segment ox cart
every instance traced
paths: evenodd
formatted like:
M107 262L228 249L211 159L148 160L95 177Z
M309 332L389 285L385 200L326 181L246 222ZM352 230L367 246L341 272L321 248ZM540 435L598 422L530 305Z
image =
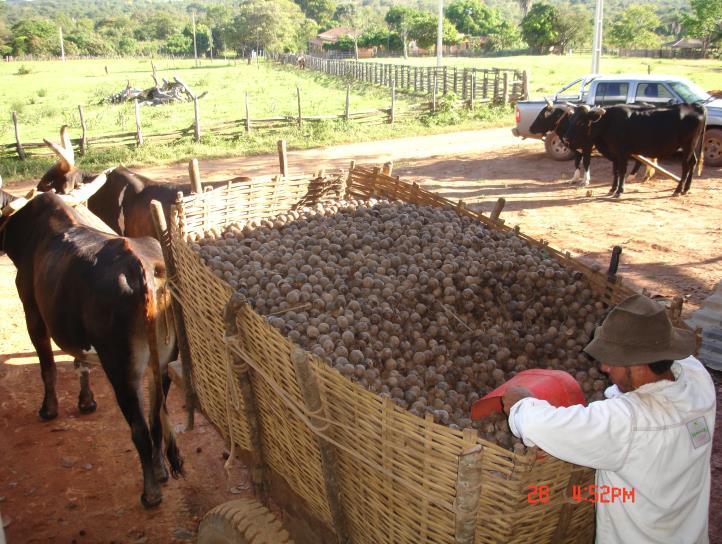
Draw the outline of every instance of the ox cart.
M233 454L248 464L254 489L263 503L270 497L282 511L286 530L259 502L243 499L214 508L200 525L199 542L300 542L409 543L582 543L594 540L594 504L573 499L571 488L594 483L594 471L561 461L534 448L512 452L480 437L475 429L457 430L434 422L432 416L418 417L346 378L315 355L303 351L276 330L244 300L234 296L234 289L206 266L190 245L210 230L221 231L225 225L274 216L302 202L308 204L348 196L365 199L376 197L446 208L496 230L515 231L527 243L545 249L551 257L585 276L597 296L609 306L633 293L612 274L602 274L564 254L493 219L378 170L352 166L348 172L336 171L314 176L258 178L179 198L163 241L185 336L184 380L197 397L197 406L222 434ZM549 500L542 504L529 500L530 486L548 486Z

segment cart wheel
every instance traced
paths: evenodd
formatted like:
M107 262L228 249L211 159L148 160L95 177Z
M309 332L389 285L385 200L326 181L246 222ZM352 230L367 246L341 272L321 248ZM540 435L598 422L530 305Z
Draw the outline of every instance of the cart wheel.
M258 501L251 499L239 499L224 503L210 510L204 517L200 524L198 535L198 544L293 544L292 539L279 520L264 506Z

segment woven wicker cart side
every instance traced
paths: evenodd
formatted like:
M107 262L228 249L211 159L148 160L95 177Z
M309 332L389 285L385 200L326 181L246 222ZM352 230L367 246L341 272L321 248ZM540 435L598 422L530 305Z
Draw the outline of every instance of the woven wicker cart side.
M309 425L310 414L304 414L296 377L289 359L290 343L247 306L237 316L240 334L230 341L258 371L253 373L253 391L259 408L266 461L311 508L320 521L330 522L330 509L324 486L317 439L320 433L338 452L338 471L344 512L353 542L584 542L593 539L593 504L573 504L565 499L565 490L576 481L582 485L593 482L593 472L532 451L522 457L478 438L475 432L456 431L415 416L340 376L337 372L310 355L319 384L328 428L320 430ZM212 274L185 242L214 228L219 233L224 225L273 216L305 198L307 205L330 194L321 181L311 192L311 178L307 178L305 188L302 179L289 191L265 186L259 189L264 196L249 195L249 183L187 198L181 203L173 245L180 264L177 286L184 306L184 319L198 319L194 339L194 377L198 388L208 388L204 409L210 405L213 424L236 430L236 423L227 419L242 419L243 410L228 410L228 402L238 402L226 387L228 352L211 365L195 356L207 345L222 346L225 333L221 319L231 288ZM369 169L355 168L348 174L348 194L361 198L380 196L420 204L455 208L459 213L483 222L491 228L509 228L427 191ZM610 303L625 297L625 287L607 282L605 277L538 241L518 235L586 276L597 293ZM528 503L529 485L549 485L551 499L546 505ZM195 284L203 281L220 289L199 296ZM196 308L189 306L194 298L208 298ZM208 365L208 372L196 370L200 365ZM267 184L279 184L278 178L268 179ZM239 437L247 423L239 423Z

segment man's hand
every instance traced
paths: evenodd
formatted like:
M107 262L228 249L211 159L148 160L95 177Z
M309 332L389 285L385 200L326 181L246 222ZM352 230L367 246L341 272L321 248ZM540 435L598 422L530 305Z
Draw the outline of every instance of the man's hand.
M513 405L523 398L529 397L533 397L532 392L527 388L519 386L508 387L502 397L502 401L504 412L508 416Z

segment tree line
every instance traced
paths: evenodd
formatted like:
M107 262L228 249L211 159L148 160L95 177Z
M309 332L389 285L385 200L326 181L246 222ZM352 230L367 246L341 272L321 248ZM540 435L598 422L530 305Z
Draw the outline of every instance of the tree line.
M310 39L329 28L342 27L348 32L328 48L358 52L358 47L375 47L407 56L411 42L423 49L432 48L436 42L437 22L436 13L428 9L433 2L417 2L418 7L400 4L389 5L390 0L363 0L359 3L331 0L200 0L162 3L152 0L129 0L121 4L110 0L65 0L61 3L45 0L7 2L0 0L0 51L3 56L56 56L60 54L59 32L62 27L66 55L101 56L115 55L194 54L192 18L195 22L196 47L200 55L249 54L252 50L297 51L305 50ZM444 9L443 42L448 45L465 43L468 48L489 51L532 48L538 52L565 52L570 48L586 47L591 43L593 11L589 0L548 3L522 0L450 0ZM685 36L700 39L705 50L719 45L722 34L722 0L691 0L688 9L666 7L662 15L649 4L638 3L610 10L605 19L605 45L617 48L656 48L668 41ZM515 5L514 16L508 5Z

